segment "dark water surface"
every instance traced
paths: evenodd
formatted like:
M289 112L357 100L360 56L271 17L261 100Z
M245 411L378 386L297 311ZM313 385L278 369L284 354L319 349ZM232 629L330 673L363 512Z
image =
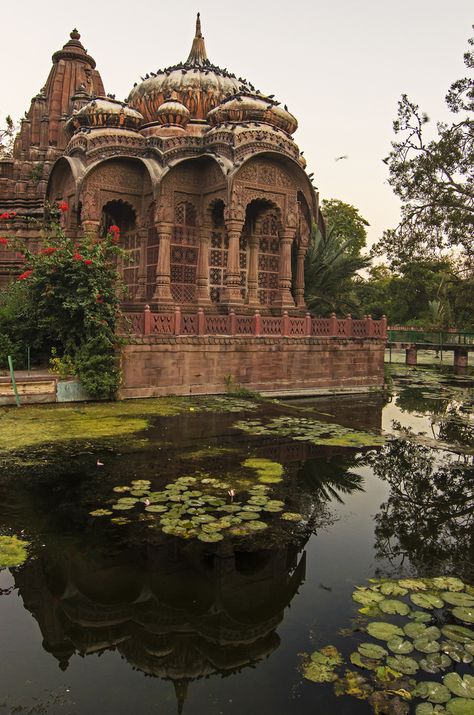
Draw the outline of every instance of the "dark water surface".
M194 412L155 420L142 445L76 445L73 450L60 444L28 465L6 461L0 475L0 533L22 535L31 542L30 558L20 567L0 570L0 713L99 713L103 715L166 715L182 711L194 715L271 715L372 713L368 702L334 694L332 684L317 685L301 677L302 654L332 643L346 656L354 649L353 640L338 632L353 625L359 605L350 598L355 587L375 576L429 576L452 574L474 584L473 409L473 381L429 370L396 368L392 397L377 395L329 398L260 405L247 412ZM165 535L144 520L121 526L88 515L109 500L113 486L150 478L154 489L197 470L228 481L242 472L242 462L249 457L267 458L285 465L284 481L272 486L272 496L285 501L287 510L303 514L303 524L282 524L278 516L271 515L271 525L262 535L208 544ZM383 447L358 449L337 445L316 445L286 437L247 434L234 428L238 420L263 420L283 414L310 417L356 429L391 435Z

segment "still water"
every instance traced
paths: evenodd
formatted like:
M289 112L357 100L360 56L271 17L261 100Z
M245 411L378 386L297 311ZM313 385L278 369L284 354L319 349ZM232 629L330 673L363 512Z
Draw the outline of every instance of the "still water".
M284 715L373 713L370 702L334 693L333 684L310 683L302 675L303 656L331 643L347 657L354 648L360 615L351 593L369 579L455 575L474 585L473 377L456 378L450 371L393 367L392 394L314 399L289 402L208 401L204 411L198 400L178 416L153 416L148 429L130 439L80 440L3 453L0 481L0 533L17 535L30 541L29 558L19 567L0 570L0 713L135 715L183 713L195 715ZM238 501L256 472L243 464L255 458L283 465L283 479L267 485L270 498L283 501L288 512L301 514L301 521L284 522L277 511L261 517L269 526L254 536L227 537L215 544L163 534L154 514L129 519L127 510L96 518L89 513L99 508L111 511L115 486L148 479L155 491L183 476L223 480L227 504ZM288 417L286 433L261 429L270 423L280 425ZM371 444L370 436L386 435L385 445ZM329 423L328 431L309 429L313 423ZM356 433L359 446L347 446L348 439ZM472 666L460 665L460 672L472 672ZM353 628L353 636L340 631Z

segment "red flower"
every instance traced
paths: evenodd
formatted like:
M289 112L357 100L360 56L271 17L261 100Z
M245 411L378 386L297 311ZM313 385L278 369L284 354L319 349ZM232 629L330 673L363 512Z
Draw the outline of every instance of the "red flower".
M113 242L117 244L120 236L120 228L116 225L111 225L108 230L109 236L110 234L113 238Z
M91 259L87 259L85 260L84 261L85 265L90 265L92 264L92 260Z
M10 219L12 219L16 217L17 213L18 212L13 211L11 212L9 212L8 217Z
M7 245L8 243L8 239L6 238L0 238L0 244L3 245Z
M75 260L82 261L83 259L82 255L78 253L74 253L73 255L73 259Z
M31 270L27 270L18 277L19 280L24 280L28 278L33 272L33 270L29 269Z
M50 255L57 251L58 249L54 247L50 247L43 249L40 253L44 255Z
M68 203L63 201L58 204L58 209L63 213L68 211L69 209Z
M3 212L5 213L0 214L0 220L6 220L10 217L9 216L8 212Z

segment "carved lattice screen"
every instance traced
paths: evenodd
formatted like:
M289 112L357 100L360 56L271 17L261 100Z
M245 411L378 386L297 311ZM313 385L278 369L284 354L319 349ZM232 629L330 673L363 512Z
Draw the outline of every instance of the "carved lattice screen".
M258 267L258 295L260 303L268 305L273 303L276 299L278 295L279 255L278 217L274 214L268 214L262 221L260 225Z
M171 287L171 293L174 300L180 303L187 303L194 302L196 298L196 277L198 254L198 247L196 221L196 210L190 202L181 202L175 208L175 220L172 237L170 251Z
M211 232L211 246L209 262L210 290L210 296L212 301L217 303L220 302L220 293L221 289L224 284L224 279L227 262L228 250L228 238L224 229L216 228Z

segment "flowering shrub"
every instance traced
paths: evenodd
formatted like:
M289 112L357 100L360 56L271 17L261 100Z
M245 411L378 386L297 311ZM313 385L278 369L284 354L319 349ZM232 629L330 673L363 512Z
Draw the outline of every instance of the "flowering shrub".
M112 397L119 385L116 326L119 315L118 279L115 257L123 252L119 246L120 229L114 225L103 239L88 236L78 239L68 238L55 219L68 210L67 202L61 202L51 214L55 218L45 227L41 250L35 254L22 245L21 250L26 265L17 282L8 288L9 293L22 292L22 315L17 317L30 344L48 354L54 349L54 357L60 359L62 365L71 365L71 371L76 373L92 398ZM6 243L7 248L20 248L13 240Z

